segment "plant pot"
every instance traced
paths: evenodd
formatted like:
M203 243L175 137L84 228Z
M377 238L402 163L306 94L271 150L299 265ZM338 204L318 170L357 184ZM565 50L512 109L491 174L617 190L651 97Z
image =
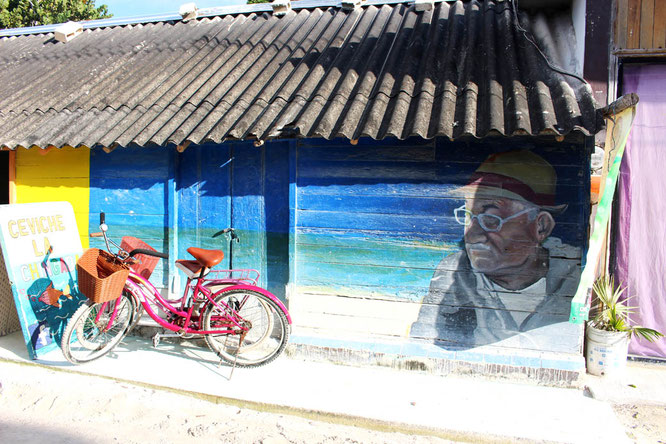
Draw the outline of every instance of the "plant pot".
M588 324L586 331L586 361L588 373L599 376L610 376L615 377L623 375L626 369L629 340L629 335L625 332L620 332L600 330Z

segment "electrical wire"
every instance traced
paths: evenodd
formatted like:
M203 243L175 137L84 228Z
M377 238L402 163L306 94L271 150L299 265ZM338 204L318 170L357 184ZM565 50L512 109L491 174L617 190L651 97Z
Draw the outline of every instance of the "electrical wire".
M538 45L529 31L522 27L519 20L517 11L518 7L518 0L509 0L512 6L516 25L517 29L522 32L528 42L532 44L550 69L560 74L572 77L580 81L589 86L589 83L582 77L574 73L567 71L552 64L551 62Z

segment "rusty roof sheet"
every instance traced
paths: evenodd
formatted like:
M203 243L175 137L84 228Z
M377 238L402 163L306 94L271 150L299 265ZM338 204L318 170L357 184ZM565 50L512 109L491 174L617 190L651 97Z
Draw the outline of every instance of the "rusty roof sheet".
M280 18L266 11L211 16L185 22L175 20L91 28L68 43L56 42L52 33L0 37L0 147L15 147L156 145L216 142L232 139L266 139L286 137L406 138L412 136L457 138L462 136L567 134L576 130L590 136L601 128L600 116L588 84L549 66L541 51L531 40L527 30L536 19L520 11L520 27L511 1L489 0L436 3L431 11L416 12L413 3L372 4L348 11L335 6L301 7Z

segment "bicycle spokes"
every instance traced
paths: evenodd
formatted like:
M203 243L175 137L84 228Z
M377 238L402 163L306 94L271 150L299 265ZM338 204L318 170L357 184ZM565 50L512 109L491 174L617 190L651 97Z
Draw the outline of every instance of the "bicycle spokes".
M249 290L233 290L226 292L222 292L215 298L214 303L209 305L203 320L203 325L205 330L220 328L224 325L232 330L231 334L209 334L205 337L209 345L221 358L230 363L236 362L239 367L255 367L271 361L284 349L289 332L288 323L284 314L274 302L262 294ZM237 311L231 308L238 307Z

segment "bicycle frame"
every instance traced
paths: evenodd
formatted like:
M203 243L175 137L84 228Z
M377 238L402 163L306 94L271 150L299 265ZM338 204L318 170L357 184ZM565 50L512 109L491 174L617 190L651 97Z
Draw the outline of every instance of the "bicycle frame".
M114 308L112 313L107 322L107 326L103 328L103 331L106 331L114 324L117 314L121 299L117 297L117 299L110 301L103 302L100 309L97 313L95 317L95 324L98 325L103 314L107 306L110 302L114 302Z
M275 295L258 286L259 272L252 269L233 269L231 259L227 270L213 269L223 260L224 252L191 247L187 250L196 260L178 260L175 265L188 277L181 299L174 299L164 295L148 280L158 262L152 258L170 259L168 254L157 251L144 242L128 235L118 246L107 235L108 227L105 222L105 214L100 212L100 233L91 233L90 237L103 237L108 251L114 259L128 268L122 294L106 294L101 298L96 297L78 308L63 330L61 345L65 358L75 365L101 358L115 348L138 322L144 309L160 328L168 332L155 333L152 346L158 347L160 337L202 337L210 349L223 361L235 366L250 368L262 366L276 359L287 347L292 321L285 305ZM231 258L233 243L240 239L231 226L212 235L230 234L229 258ZM94 302L109 296L116 298L102 302ZM113 253L112 246L119 250Z
M275 302L285 313L290 325L291 319L285 306L276 296L261 287L246 284L242 279L208 279L202 278L188 279L182 299L174 301L167 301L149 281L131 270L125 288L139 300L149 316L163 328L184 334L235 334L234 327L247 332L247 328L243 323L243 319L238 312L228 305L224 301L216 302L215 298L221 293L233 290L250 290L261 293ZM195 306L200 305L202 314L210 303L227 314L225 321L229 323L228 328L219 330L201 330L197 318L193 328L189 327L193 322L193 315ZM182 320L182 324L178 324L164 320L153 309L149 302L154 303L161 310L176 316L176 321ZM206 283L227 285L226 287L216 292L205 286ZM180 302L180 308L175 307L171 302ZM192 281L197 281L194 285Z

